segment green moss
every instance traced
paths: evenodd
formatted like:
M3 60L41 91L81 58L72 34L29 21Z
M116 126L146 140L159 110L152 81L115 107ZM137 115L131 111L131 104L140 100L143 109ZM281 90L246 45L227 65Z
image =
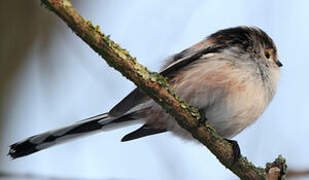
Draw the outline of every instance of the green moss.
M95 28L97 32L102 32L100 30L100 26L98 25L96 25Z
M90 26L90 28L95 30L95 29L91 21L89 20L87 20L86 23L88 26L89 28Z
M63 6L66 7L72 7L72 6L71 2L67 0L63 0Z
M241 161L246 164L242 166L246 168L245 169L241 169L246 171L249 170L254 170L257 174L260 179L265 179L266 175L265 169L263 168L257 167L245 157L241 157ZM241 170L240 168L239 170Z
M187 109L187 105L183 103L181 103L181 107L185 109L186 107Z

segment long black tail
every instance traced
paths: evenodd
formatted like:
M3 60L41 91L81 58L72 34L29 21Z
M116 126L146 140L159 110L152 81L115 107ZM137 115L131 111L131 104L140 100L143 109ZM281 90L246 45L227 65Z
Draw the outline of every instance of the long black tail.
M124 126L124 122L128 122L134 120L135 120L133 114L128 114L117 118L109 116L107 112L104 114L98 115L78 122L72 125L53 130L40 134L30 137L22 141L16 143L10 146L10 149L8 155L12 157L13 159L25 156L61 143L94 133L106 130L113 128L119 127L118 125Z

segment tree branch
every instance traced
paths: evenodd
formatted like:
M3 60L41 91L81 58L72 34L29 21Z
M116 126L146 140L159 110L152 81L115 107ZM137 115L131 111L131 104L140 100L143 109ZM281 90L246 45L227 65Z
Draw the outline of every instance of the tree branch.
M300 170L292 169L289 168L288 172L287 170L287 175L285 175L289 178L295 178L307 176L309 177L309 171L308 169L304 170Z
M100 31L98 26L94 27L90 21L86 21L72 6L69 0L41 0L46 7L58 15L73 31L77 35L82 39L95 51L111 66L120 72L124 76L136 84L143 92L149 96L159 104L170 114L175 118L179 125L189 131L192 135L195 138L207 147L219 160L222 164L233 172L242 179L266 179L266 170L262 168L257 168L245 158L243 157L233 163L233 149L230 143L225 140L216 133L215 130L208 125L200 125L199 122L200 115L197 109L185 103L185 101L179 98L169 86L168 81L163 77L157 73L148 71L147 68L138 63L135 58L131 57L127 51L114 42ZM283 162L281 165L285 166ZM283 168L277 167L281 170Z

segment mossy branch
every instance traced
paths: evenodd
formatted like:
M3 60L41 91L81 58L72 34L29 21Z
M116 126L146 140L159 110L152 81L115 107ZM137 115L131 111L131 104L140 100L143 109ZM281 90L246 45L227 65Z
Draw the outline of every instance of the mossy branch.
M221 137L208 125L200 125L199 121L200 115L197 109L187 104L177 96L169 86L168 81L158 73L148 71L147 68L138 63L135 58L131 57L127 51L114 42L100 31L98 26L93 26L91 22L84 19L72 6L69 0L41 0L43 4L45 4L47 8L58 15L73 31L77 35L82 39L95 51L111 66L120 72L124 76L136 84L143 92L149 96L164 108L169 113L175 118L179 125L189 131L192 135L195 138L207 147L219 160L222 164L233 172L242 179L266 179L266 169L256 167L245 158L241 157L237 161L233 163L233 150L232 145ZM267 167L278 167L280 171L280 178L284 175L283 167L285 167L285 162L280 161L279 165L272 163L275 165Z

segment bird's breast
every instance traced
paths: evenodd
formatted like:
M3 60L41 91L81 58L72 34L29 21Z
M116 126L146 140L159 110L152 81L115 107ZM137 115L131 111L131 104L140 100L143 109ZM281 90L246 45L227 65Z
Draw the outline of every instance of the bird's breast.
M184 71L178 75L173 85L177 94L184 98L187 102L203 111L209 124L214 127L221 136L228 138L232 137L251 124L262 114L269 102L265 87L264 82L251 72L247 71L228 61L220 60L214 60L192 66L190 70Z

